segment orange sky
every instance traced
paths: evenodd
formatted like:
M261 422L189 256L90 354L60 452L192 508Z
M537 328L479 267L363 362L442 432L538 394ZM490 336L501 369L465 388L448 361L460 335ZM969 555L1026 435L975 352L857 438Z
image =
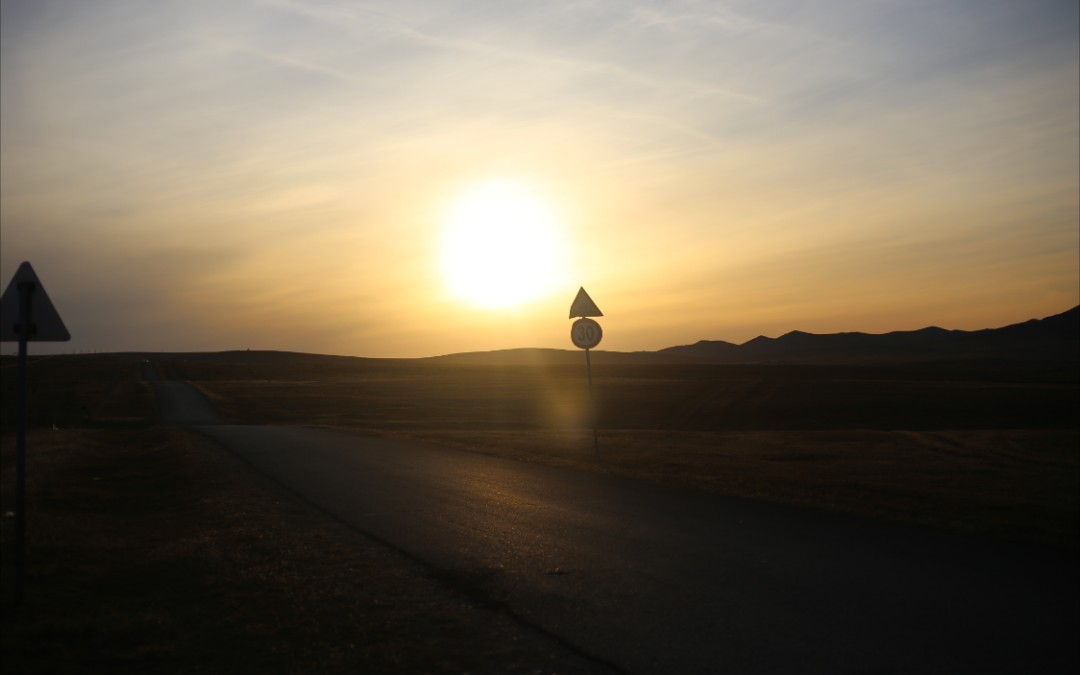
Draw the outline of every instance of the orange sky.
M61 351L273 349L372 356L414 356L525 346L570 348L567 309L581 285L604 311L604 350L654 349L711 338L740 343L761 334L993 327L1054 314L1080 304L1080 101L1076 2L910 2L744 3L345 3L284 1L2 1L2 185L0 189L0 283L6 284L20 261L31 260L74 337ZM490 184L513 185L531 206L499 209L486 238L508 249L499 257L489 251L465 266L509 293L518 274L541 278L522 305L484 308L455 291L444 264L454 204ZM542 210L547 233L522 244L522 220ZM548 240L557 248L546 268L538 263Z

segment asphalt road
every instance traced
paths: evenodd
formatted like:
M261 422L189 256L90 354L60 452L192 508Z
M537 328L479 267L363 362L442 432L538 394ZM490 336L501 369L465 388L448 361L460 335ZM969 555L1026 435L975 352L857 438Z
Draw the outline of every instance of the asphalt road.
M318 429L219 425L210 404L189 384L155 381L164 421L191 425L339 519L428 563L444 577L594 656L632 673L1072 673L1080 662L1080 588L1076 554L880 523L626 480L602 474L564 470L466 453L428 445Z

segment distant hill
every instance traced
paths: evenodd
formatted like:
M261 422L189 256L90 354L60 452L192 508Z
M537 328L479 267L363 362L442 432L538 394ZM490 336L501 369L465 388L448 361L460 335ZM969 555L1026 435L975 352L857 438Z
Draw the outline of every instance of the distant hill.
M592 353L595 363L688 363L746 364L750 363L865 364L959 361L1005 361L1031 363L1080 363L1080 305L1060 314L998 328L973 331L951 330L935 327L878 334L855 332L820 334L793 331L776 338L760 336L740 345L723 341L703 340L693 344L671 347L652 352L611 352L596 349ZM438 361L463 364L580 364L582 358L579 350L537 349L514 349L449 355L432 358Z

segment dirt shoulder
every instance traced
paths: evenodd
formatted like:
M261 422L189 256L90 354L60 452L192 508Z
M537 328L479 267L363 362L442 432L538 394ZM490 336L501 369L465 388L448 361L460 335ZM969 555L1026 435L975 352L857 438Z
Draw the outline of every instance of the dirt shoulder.
M124 672L605 673L610 670L518 622L506 612L443 583L428 568L340 524L297 499L209 441L177 429L149 428L137 430L34 431L29 438L27 591L23 605L13 606L13 518L3 518L2 653L5 672ZM3 511L13 511L14 437L3 436Z

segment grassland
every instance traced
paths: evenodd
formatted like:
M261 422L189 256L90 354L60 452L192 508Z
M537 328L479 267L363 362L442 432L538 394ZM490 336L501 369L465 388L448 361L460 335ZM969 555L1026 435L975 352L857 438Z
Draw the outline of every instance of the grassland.
M28 439L27 588L23 604L13 605L14 448L11 361L3 362L3 433L0 437L0 499L5 516L0 524L0 662L5 673L500 673L607 673L612 671L522 624L503 609L446 584L426 567L340 524L294 498L215 445L184 431L155 425L149 386L137 380L135 358L75 357L40 360L31 366L31 431Z
M425 439L466 450L820 508L937 527L1075 547L1080 526L1080 377L1075 366L1045 367L950 365L893 367L614 365L596 369L594 376L601 459L594 457L589 396L582 367L559 365L456 365L437 361L392 361L236 353L214 357L158 359L163 376L194 381L232 422L319 425Z
M254 424L307 424L426 439L471 451L946 528L1076 549L1080 512L1080 398L1077 369L962 365L925 367L605 366L595 371L600 460L593 455L590 409L583 368L552 365L456 365L435 360L393 361L262 353L149 355L163 378L192 380L231 422ZM3 662L18 672L251 672L603 672L605 668L528 629L499 609L441 583L426 568L322 516L201 437L155 424L151 389L137 377L140 354L41 358L31 366L28 601L17 609L11 604L11 517L2 519ZM4 358L1 457L4 513L13 509L13 360Z

